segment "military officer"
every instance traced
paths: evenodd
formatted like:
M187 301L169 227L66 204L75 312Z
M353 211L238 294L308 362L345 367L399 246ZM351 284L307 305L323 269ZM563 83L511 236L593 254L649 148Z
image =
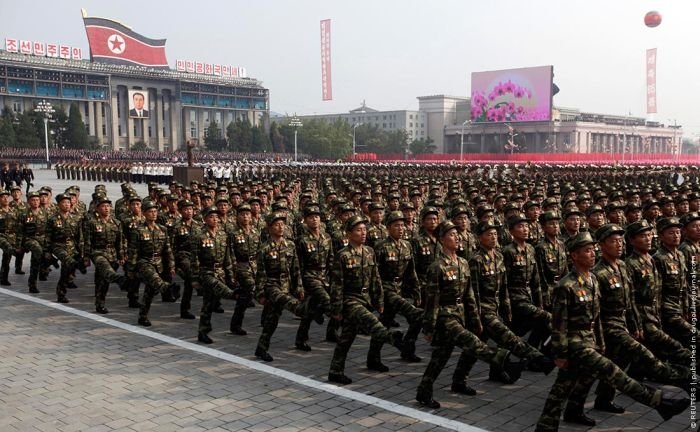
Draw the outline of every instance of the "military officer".
M366 332L377 342L390 343L400 350L403 346L403 336L401 332L387 330L371 311L375 308L380 314L384 312L384 296L373 249L365 245L367 230L367 221L362 215L350 217L345 224L345 229L349 243L347 247L340 251L334 261L330 287L331 309L333 317L339 321L343 320L342 332L335 348L328 377L328 381L344 385L349 384L353 381L344 374L346 356L359 330Z
M237 335L247 335L247 331L242 328L245 310L251 306L253 294L255 290L255 280L257 267L257 254L260 247L260 231L253 225L251 205L243 203L236 208L236 223L228 237L234 254L235 262L235 277L239 285L236 304L230 323L230 333Z
M429 343L435 338L436 345L417 391L416 399L421 405L433 409L440 408L440 403L433 399L433 384L446 364L455 346L459 346L470 355L502 369L513 383L520 377L521 365L509 361L510 352L503 349L490 347L477 337L483 330L474 293L471 286L469 264L456 254L459 238L456 227L452 222L446 221L439 225L436 233L440 241L441 249L438 257L429 268L427 279L425 310L423 321L423 330Z
M128 209L121 219L121 224L124 244L128 247L128 242L137 228L145 222L145 218L142 212L142 199L135 193L128 196ZM128 304L129 308L140 308L141 304L139 301L139 291L140 281L139 276L136 272L136 269L131 270L128 261L123 264L125 274L128 274L130 271L134 273L134 277L129 279L122 285L122 289L127 291Z
M581 232L567 242L567 249L571 255L573 264L572 270L559 283L553 297L553 318L552 351L555 357L555 362L560 369L556 380L551 389L535 430L536 432L557 431L563 403L576 385L583 378L593 376L609 383L619 390L640 403L655 408L665 421L684 411L690 404L690 399L673 396L660 390L651 390L628 376L610 360L601 354L605 348L600 317L600 294L598 280L591 271L595 263L594 238L587 232Z
M543 239L536 245L535 250L540 278L543 306L545 310L551 312L551 299L554 289L562 277L568 272L567 265L567 253L564 244L559 238L560 232L560 222L561 218L557 212L549 211L540 215L539 219L543 229Z
M30 192L28 199L28 207L19 212L18 221L19 230L18 235L18 240L21 250L31 252L31 264L28 284L30 293L38 293L37 282L44 258L44 251L46 228L49 215L47 210L40 207L40 198L38 192Z
M369 222L367 234L367 246L374 248L377 243L388 237L387 228L382 222L384 218L384 211L385 207L380 203L373 203L375 202L369 204L368 208L369 212Z
M120 223L111 216L111 201L107 198L102 198L96 208L97 217L89 220L85 226L82 251L85 266L89 265L90 261L95 265L95 302L96 312L103 314L109 313L105 306L106 294L110 283L118 283L122 286L125 282L124 277L116 273L119 266L124 264L126 257L126 242L123 236Z
M411 241L416 272L420 282L421 297L425 297L424 291L427 284L427 275L428 269L436 257L438 250L438 243L435 231L439 223L439 210L435 207L426 205L421 211L420 217L421 227L417 235Z
M193 281L195 274L192 270L192 255L194 250L193 243L198 237L202 228L200 223L194 221L194 203L187 199L183 199L178 202L178 213L180 217L168 231L171 242L175 260L176 271L183 280L184 284L183 292L180 304L180 317L183 319L194 319L195 317L190 311L193 292Z
M471 231L471 222L469 218L469 210L464 205L457 205L450 210L450 220L454 223L457 228L460 239L460 243L458 247L458 255L468 261L471 258L478 248L479 242Z

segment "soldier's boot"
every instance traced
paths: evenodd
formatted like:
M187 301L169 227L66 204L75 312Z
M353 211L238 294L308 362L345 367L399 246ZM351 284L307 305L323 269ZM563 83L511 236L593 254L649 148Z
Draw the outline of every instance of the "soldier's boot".
M213 342L213 340L205 333L200 331L199 333L198 331L198 342L200 342L206 344L212 344Z
M499 349L491 362L491 366L489 375L489 379L507 384L514 384L520 377L525 364L521 361L514 362L510 360L510 351Z
M625 408L618 405L611 401L600 399L602 398L596 398L594 405L594 409L598 410L617 414L621 414L625 412Z
M413 363L420 362L422 359L415 354L416 347L415 346L415 340L408 340L404 339L404 343L403 348L401 351L401 358L406 361Z
M170 282L163 285L161 289L162 299L165 302L176 302L180 297L180 285L174 282Z
M676 396L663 392L662 391L660 404L655 408L664 420L668 420L677 415L684 412L690 406L690 399L685 397Z
M390 344L394 346L396 348L401 352L402 352L405 346L404 337L402 332L400 331L394 331L390 333Z
M0 275L0 285L5 286L11 286L11 284L8 279L9 267L10 266L6 267L3 267L2 271Z
M36 294L40 292L37 288L36 283L36 281L32 282L31 281L28 283L29 289L29 293L31 293Z
M150 327L152 324L148 318L144 316L140 316L138 320L138 324L143 326L146 327Z
M452 392L469 396L474 396L477 394L476 390L468 385L463 381L453 381L451 388Z
M212 312L215 313L224 313L225 311L223 307L222 306L220 299L215 299L212 308Z
M20 275L24 275L25 273L22 269L23 265L23 261L24 253L17 255L16 253L15 258L15 274Z
M338 343L338 333L337 333L340 323L335 319L331 318L328 323L326 331L325 341L334 343Z
M259 347L257 347L255 352L255 356L266 362L271 362L273 361L273 357L265 350Z
M543 355L534 358L528 361L527 368L530 371L537 372L541 372L545 374L545 375L549 375L556 366L552 359Z
M242 336L247 335L247 331L242 328L242 324L244 312L246 306L242 304L242 307L237 304L235 308L231 319L230 326L230 332L235 335L238 335Z
M307 317L302 317L296 334L295 343L295 347L299 350L307 352L312 350L308 343L308 335L311 321L311 317L305 316Z
M328 377L328 381L334 383L342 385L347 385L352 383L352 380L350 378L343 374L333 373L329 373Z
M430 409L439 409L441 405L438 401L434 400L432 393L419 387L418 392L417 390L416 400L420 405Z
M565 422L570 423L577 424L585 426L592 427L596 425L596 421L585 414L582 406L578 407L574 407L570 405L567 405L564 414L563 418Z
M389 368L381 362L381 349L384 343L373 338L370 341L370 345L367 357L366 365L368 370L370 370L382 373L389 371Z

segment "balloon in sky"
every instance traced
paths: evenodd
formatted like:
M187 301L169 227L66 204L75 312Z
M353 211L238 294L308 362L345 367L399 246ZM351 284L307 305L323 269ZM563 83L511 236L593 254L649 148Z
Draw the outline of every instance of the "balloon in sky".
M646 14L644 18L644 22L646 26L652 28L656 27L660 25L662 20L662 17L660 13L656 11L651 11Z

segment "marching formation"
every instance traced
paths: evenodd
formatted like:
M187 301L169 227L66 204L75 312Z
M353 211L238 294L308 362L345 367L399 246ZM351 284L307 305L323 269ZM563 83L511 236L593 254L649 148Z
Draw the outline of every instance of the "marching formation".
M470 397L477 393L469 384L469 373L478 359L490 364L489 380L514 384L525 371L547 375L559 369L535 430L556 432L563 411L564 421L590 426L596 423L582 409L593 383L598 379L594 409L618 414L625 410L614 402L616 390L656 410L666 420L686 410L691 400L661 390L648 383L672 385L691 393L691 341L695 341L700 257L700 182L696 171L640 168L637 173L609 167L428 166L328 164L268 166L234 166L225 165L206 183L158 185L165 179L144 179L122 167L122 197L112 204L103 185L97 185L87 206L82 202L78 185L55 195L48 185L25 196L18 185L0 191L0 285L7 286L12 257L16 274L24 274L24 255L31 254L27 287L34 294L53 267L61 271L55 290L57 301L64 304L89 266L94 266L96 313L107 314L106 294L112 283L125 292L129 308L138 309L138 324L150 327L149 310L156 295L166 302L180 301L180 318L193 321L192 296L203 296L196 339L211 345L212 313L222 312L222 300L235 300L229 331L236 335L247 335L246 309L262 304L262 329L254 355L265 362L273 361L271 339L286 311L301 318L295 341L296 349L309 352L309 326L326 322L326 340L336 343L327 380L344 386L353 380L345 374L345 360L358 334L370 335L367 368L380 373L390 370L380 356L385 343L394 346L405 362L421 362L415 351L421 333L433 348L415 398L425 408L440 408L432 387L456 347L460 352L450 390ZM107 181L106 177L74 176L68 167L57 167L57 175L82 180ZM128 181L149 181L148 196L140 197ZM404 317L409 327L401 332L397 314Z

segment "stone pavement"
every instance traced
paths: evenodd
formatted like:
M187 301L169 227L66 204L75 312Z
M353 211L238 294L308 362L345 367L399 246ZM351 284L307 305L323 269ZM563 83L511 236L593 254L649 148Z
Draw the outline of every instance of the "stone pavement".
M0 431L29 430L275 430L441 430L435 423L422 422L371 403L330 393L327 385L311 387L247 367L85 318L0 293ZM526 371L515 385L503 385L488 381L488 367L478 362L469 381L479 391L476 397L457 396L448 391L457 351L436 384L435 398L442 403L442 408L431 413L445 419L493 431L532 431L554 378ZM354 381L347 389L412 409L422 409L414 402L415 390L431 352L426 342L419 340L418 353L425 361L413 365L402 362L393 347L384 347L383 358L390 370L387 374L371 373L364 366L369 339L359 336L349 354L346 372ZM334 345L322 341L326 328L312 325L309 354L295 350L293 343L298 322L285 312L271 343L272 367L320 382L325 382ZM657 413L621 395L615 400L628 410L621 416L592 411L588 414L599 421L599 426L591 429L562 424L561 431L688 431L690 411L664 423ZM260 307L249 309L245 320L248 336L234 336L227 333L233 303L224 300L225 314L213 314L213 349L255 361L253 354L259 333ZM179 305L155 301L151 312L152 330L180 341L196 342L197 321L179 320ZM90 313L94 310L92 268L87 275L77 275L78 289L68 291L69 308ZM126 295L112 285L107 302L110 320L136 325L137 311L126 307ZM48 282L39 282L40 294L33 296L53 302L58 271L52 271ZM10 273L11 291L27 294L26 277ZM50 184L58 189L55 178L40 175L35 185ZM80 182L84 200L91 193L95 183ZM112 199L119 197L119 184L107 184ZM196 314L201 304L201 298L194 297L192 310Z

